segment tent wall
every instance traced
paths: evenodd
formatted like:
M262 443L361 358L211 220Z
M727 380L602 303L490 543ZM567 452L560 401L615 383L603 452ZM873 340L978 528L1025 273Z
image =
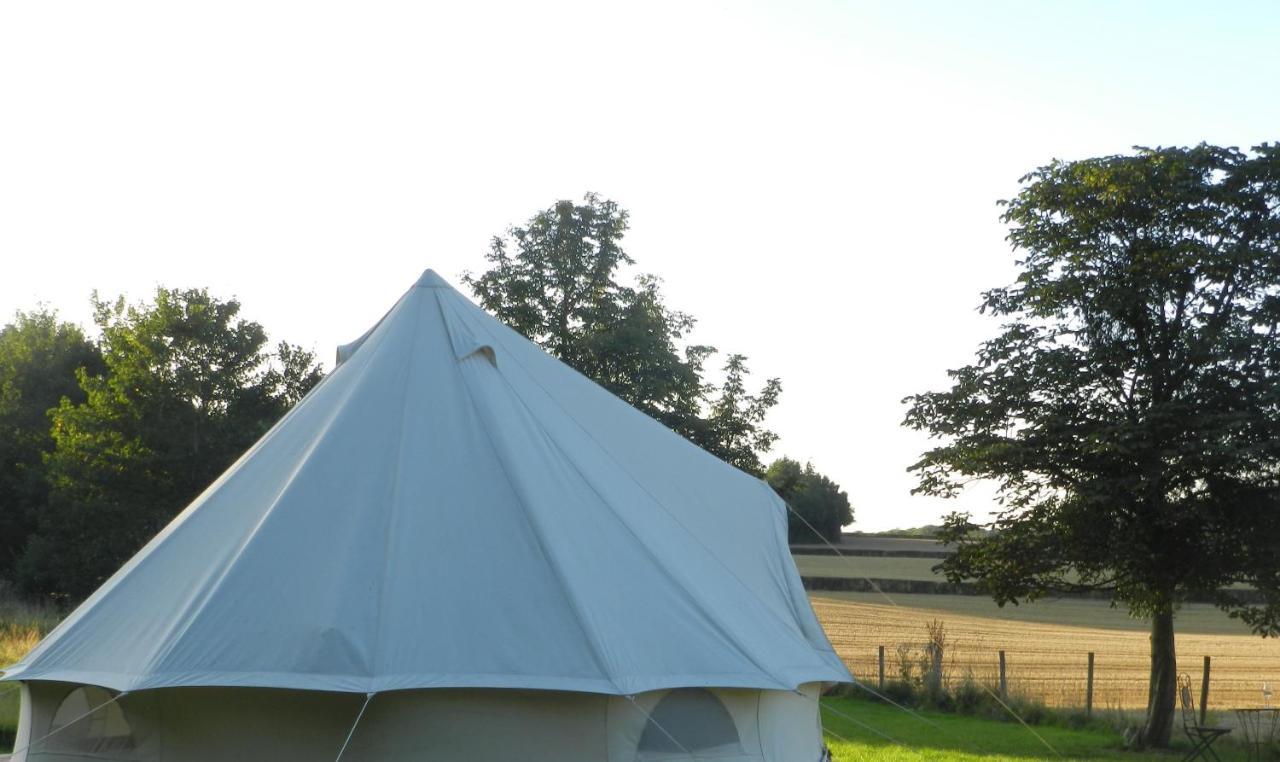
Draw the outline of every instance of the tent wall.
M676 762L711 759L723 762L817 762L822 747L815 685L803 686L804 697L787 691L707 690L733 721L738 745L707 750L645 752L638 746L668 690L625 697L566 692L477 689L414 690L379 694L372 699L343 758L348 762L406 762L425 759L464 760L471 762ZM335 757L365 700L360 694L237 688L175 688L131 693L47 738L62 707L61 720L77 717L84 706L100 706L110 693L67 683L23 683L23 710L13 762L79 762L85 760L181 761L265 760L307 762ZM692 716L671 724L695 727L703 718Z
M797 759L802 760L819 760L823 747L822 721L819 700L823 689L820 683L801 685L799 694L775 691L760 691L761 752L765 760Z

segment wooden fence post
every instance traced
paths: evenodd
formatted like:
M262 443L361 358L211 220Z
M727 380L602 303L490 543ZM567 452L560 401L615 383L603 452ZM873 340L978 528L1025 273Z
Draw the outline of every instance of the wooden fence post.
M927 647L927 653L930 664L928 672L926 676L926 685L932 696L936 696L940 695L943 688L942 673L943 650L934 643L930 643Z
M999 650L999 673L998 690L1001 700L1007 700L1006 658L1005 650Z
M880 690L883 691L885 687L885 647L881 644L878 648L878 685Z
M1200 710L1199 721L1201 725L1206 725L1207 707L1209 692L1210 670L1211 659L1209 655L1204 656L1202 685L1200 699Z
M1085 712L1087 717L1091 717L1092 712L1094 689L1095 652L1088 652L1087 681L1085 705Z

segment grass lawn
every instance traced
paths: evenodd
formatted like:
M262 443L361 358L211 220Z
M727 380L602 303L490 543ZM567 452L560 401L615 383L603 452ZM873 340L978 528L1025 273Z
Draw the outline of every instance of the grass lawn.
M1120 734L1103 728L1078 730L1039 726L1034 729L1053 750L1020 724L931 712L918 712L928 723L901 710L887 705L854 699L824 698L823 718L828 741L837 762L859 762L866 760L893 762L984 762L1044 760L1128 760L1132 762L1175 762L1186 749L1178 749L1175 754L1138 754L1122 751ZM1214 747L1225 762L1246 759L1241 748L1220 743ZM868 726L894 741L875 734L860 725ZM854 718L855 722L837 713Z

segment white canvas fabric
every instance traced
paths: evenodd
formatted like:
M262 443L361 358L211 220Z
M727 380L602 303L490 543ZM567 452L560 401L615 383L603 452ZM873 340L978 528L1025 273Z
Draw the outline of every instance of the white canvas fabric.
M344 361L247 453L22 661L6 671L3 679L96 685L119 691L198 686L251 687L358 693L434 688L536 689L624 695L690 686L791 691L804 683L850 680L812 612L787 548L785 506L765 483L728 466L629 406L511 331L428 271L369 333L343 349Z
M589 693L493 689L432 689L380 693L370 701L342 756L343 762L513 762L819 762L822 746L816 703L818 685L805 685L797 692L744 689L681 689L644 693L630 698ZM365 698L351 693L243 688L169 688L129 693L78 723L63 724L108 698L104 689L38 680L24 685L24 718L19 730L17 762L68 762L109 759L136 762L225 762L230 761L313 762L336 759ZM654 720L663 721L674 742L665 745L644 742L655 735ZM702 702L680 702L689 691L704 694ZM712 738L704 726L729 722Z

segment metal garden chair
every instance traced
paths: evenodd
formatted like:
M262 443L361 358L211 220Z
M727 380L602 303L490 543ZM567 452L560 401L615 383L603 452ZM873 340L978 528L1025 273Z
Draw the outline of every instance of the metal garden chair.
M1184 732L1192 743L1192 748L1183 758L1183 762L1188 762L1197 758L1206 759L1210 757L1218 762L1222 762L1211 746L1217 739L1231 732L1231 727L1201 725L1199 721L1192 688L1192 682L1189 675L1183 674L1178 677L1178 685Z

